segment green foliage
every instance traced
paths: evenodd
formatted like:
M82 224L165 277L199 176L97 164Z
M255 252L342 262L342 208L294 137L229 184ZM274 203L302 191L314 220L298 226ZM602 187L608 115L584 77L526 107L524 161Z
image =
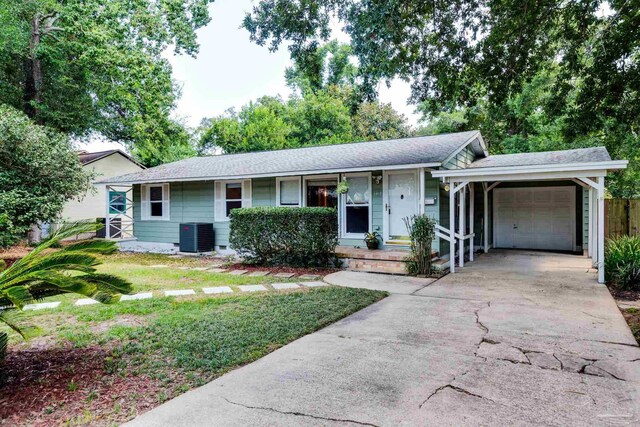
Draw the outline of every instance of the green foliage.
M308 207L299 208L277 207L257 207L231 210L230 219L230 246L247 261L264 265L315 266L330 266L335 264L335 248L338 243L338 228L336 209Z
M332 21L337 18L351 39L351 53L357 60L361 91L373 91L380 81L401 78L411 82L412 99L424 116L426 126L418 131L422 135L480 128L492 154L576 148L605 145L613 158L625 158L631 161L629 169L610 177L608 190L616 197L632 197L640 195L640 57L640 15L637 2L616 1L518 2L456 0L452 1L392 0L382 2L347 0L316 0L301 2L289 0L260 0L245 18L244 25L253 41L274 50L286 42L295 63L305 63L305 57L315 58L318 45L330 38Z
M31 336L35 330L34 326L23 324L17 311L33 301L60 294L74 293L86 296L108 304L116 301L119 294L127 294L132 292L131 284L126 280L114 275L97 273L95 267L100 263L96 255L113 253L117 250L115 242L95 240L80 242L66 246L58 251L48 253L44 252L65 238L96 230L99 225L93 222L79 222L65 225L43 242L31 252L0 273L0 309L0 321L25 338ZM0 345L0 354L7 350ZM2 344L2 337L0 333L0 344Z
M620 236L615 238L608 240L605 249L605 270L607 282L618 288L625 290L640 290L640 236Z
M348 95L344 91L321 90L314 92L308 92L302 97L292 97L288 102L276 97L263 97L242 107L239 113L232 109L220 116L203 122L199 148L200 152L210 152L220 148L226 153L233 153L292 148L314 145L336 144L356 141L403 137L409 135L410 131L404 116L396 113L389 104L369 103L361 104L354 115L349 114Z
M10 246L25 236L32 224L56 219L66 202L85 193L89 188L91 176L84 171L68 138L61 134L44 127L33 124L26 115L10 107L0 104L0 247Z
M170 114L179 95L179 88L171 79L171 66L161 54L171 45L176 53L197 54L196 30L209 22L208 5L212 0L133 1L125 0L86 0L82 1L42 0L17 1L13 0L0 0L0 101L24 112L37 123L77 137L88 136L95 132L112 140L125 142L146 163L151 164L171 158L177 148L184 147L183 126L171 119Z
M424 214L420 215L414 215L410 217L403 218L411 240L410 249L410 254L407 259L405 265L409 274L422 275L427 275L431 273L432 247L432 243L435 238L435 230L436 220Z

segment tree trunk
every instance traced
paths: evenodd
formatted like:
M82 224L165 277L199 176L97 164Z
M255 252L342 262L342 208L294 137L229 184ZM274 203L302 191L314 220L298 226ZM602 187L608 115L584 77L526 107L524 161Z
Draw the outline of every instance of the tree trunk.
M38 57L38 50L41 40L40 22L41 18L37 13L33 18L31 24L31 31L29 45L29 55L24 62L25 77L24 100L24 107L25 113L39 124L42 124L38 117L38 110L39 106L42 102L42 83L43 81L41 60Z

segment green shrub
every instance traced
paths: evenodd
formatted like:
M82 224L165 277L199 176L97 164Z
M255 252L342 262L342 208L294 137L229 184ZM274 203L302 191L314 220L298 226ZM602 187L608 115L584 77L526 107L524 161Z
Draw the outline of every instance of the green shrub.
M300 208L278 207L257 207L231 210L230 218L230 245L247 262L265 265L284 265L305 267L314 266L330 266L336 264L335 249L338 243L338 227L337 210L330 208L304 207Z
M611 285L624 290L640 290L640 236L620 236L609 240L608 239L605 250L605 267L606 279Z
M405 263L408 274L427 275L431 273L432 247L432 243L435 238L435 227L436 223L435 219L423 214L404 218L405 223L411 240L410 254Z

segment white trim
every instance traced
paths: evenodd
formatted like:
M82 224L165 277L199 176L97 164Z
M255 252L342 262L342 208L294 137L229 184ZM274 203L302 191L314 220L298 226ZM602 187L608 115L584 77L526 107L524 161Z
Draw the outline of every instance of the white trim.
M346 198L347 194L341 194L339 197L339 210L341 214L339 217L340 232L341 238L360 239L364 239L364 233L361 234L357 233L347 233L346 229L347 221L347 202ZM350 177L368 177L369 193L369 200L367 204L368 210L368 224L369 222L368 232L372 232L372 207L373 203L372 184L372 172L367 172L363 173L358 173L342 174L341 179L347 178L347 182ZM364 206L364 204L358 205L354 204L353 206Z
M216 215L215 220L217 222L227 222L231 219L226 215L227 201L241 201L241 207L246 207L244 206L245 194L245 180L241 179L238 180L223 180L215 181L221 192L215 192L214 197L215 201L220 205L219 210L220 217L219 219ZM226 184L240 184L241 195L240 199L226 199Z
M302 197L302 180L300 176L296 177L276 177L276 206L293 207L301 207L303 202ZM298 201L296 205L289 204L285 205L281 204L280 196L281 191L280 184L288 181L293 181L297 182L298 186Z
M426 190L425 188L426 184L425 169L421 167L418 171L419 177L419 214L422 215L426 212L425 206L425 196ZM439 194L435 196L439 198Z
M143 184L141 187L141 221L170 221L170 183L155 183L153 184ZM161 203L162 207L162 216L152 216L151 211L150 188L161 188L162 199L159 201L153 201L153 203Z
M577 224L576 223L576 186L537 186L533 187L513 187L499 188L495 189L492 206L493 210L492 221L492 228L493 242L492 247L498 247L497 229L496 224L499 217L499 211L496 206L498 198L495 193L498 191L510 191L517 192L518 190L529 189L537 189L541 188L550 190L555 189L568 189L571 191L570 202L571 233L572 237L571 246L573 251L575 251L577 238L576 231ZM527 250L532 248L523 248Z
M558 164L530 165L501 167L473 168L449 170L436 170L432 171L432 176L437 177L448 177L452 178L459 177L490 177L504 175L546 173L552 172L593 171L592 176L596 175L605 176L608 170L625 169L628 163L627 159L617 161ZM495 180L483 178L478 180ZM529 179L526 176L519 179Z
M389 221L389 196L388 192L389 176L390 175L406 172L404 169L400 171L383 171L383 196L382 200L383 206L383 244L387 244L393 241L390 239L389 228L390 228ZM419 169L413 170L415 186L419 186L419 182L418 173ZM418 193L416 199L416 213L420 213L420 209L419 202L420 204L419 188L418 189Z
M99 184L123 185L170 182L212 181L235 180L241 179L264 178L295 176L307 176L358 172L379 171L402 170L420 168L434 168L442 166L440 162L379 166L373 165L364 167L298 171L280 172L276 172L257 174L251 174L227 176L198 176L182 178L147 179L127 181L102 181L96 183Z
M598 240L597 245L598 277L598 283L605 283L604 250L604 228L605 226L604 221L605 217L604 204L604 199L605 177L598 177L597 180L597 232Z

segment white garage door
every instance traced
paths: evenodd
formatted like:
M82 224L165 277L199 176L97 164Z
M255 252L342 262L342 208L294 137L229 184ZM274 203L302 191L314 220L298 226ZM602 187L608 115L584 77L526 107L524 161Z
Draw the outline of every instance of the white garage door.
M575 186L558 187L508 188L494 190L494 247L551 250L575 251Z

